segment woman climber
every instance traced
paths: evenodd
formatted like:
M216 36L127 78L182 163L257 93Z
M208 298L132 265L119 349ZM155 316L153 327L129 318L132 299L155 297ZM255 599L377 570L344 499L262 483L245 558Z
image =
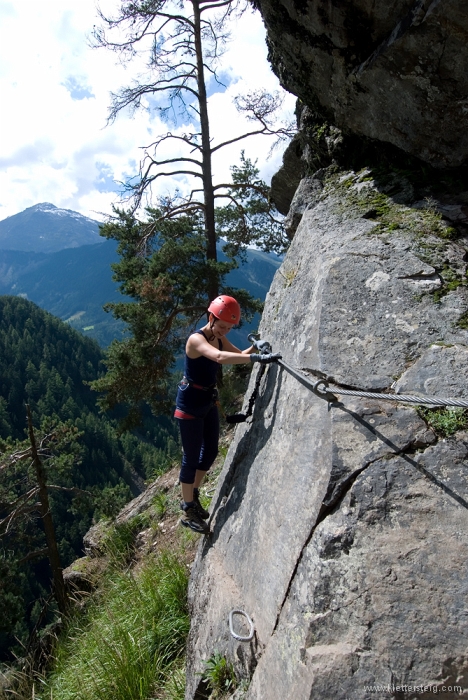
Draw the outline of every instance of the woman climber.
M219 364L238 364L251 362L270 363L280 358L281 354L256 354L254 345L242 351L229 342L225 336L240 321L241 311L238 302L230 296L221 295L211 302L208 308L208 322L200 329L191 334L186 342L185 355L184 376L178 387L175 416L178 420L183 448L183 455L180 476L182 495L181 509L184 511L181 524L199 533L209 533L209 525L205 522L209 517L209 513L202 506L199 499L199 489L204 477L218 455L219 424L216 383Z

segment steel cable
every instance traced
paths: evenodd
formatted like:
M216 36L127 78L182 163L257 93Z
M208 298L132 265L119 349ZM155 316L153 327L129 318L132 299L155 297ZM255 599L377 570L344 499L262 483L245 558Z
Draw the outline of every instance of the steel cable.
M353 396L375 399L392 401L422 405L437 406L448 406L468 408L468 400L449 398L430 397L399 394L387 394L376 392L356 390L343 389L335 385L331 385L326 381L322 379L318 380L312 382L308 377L286 363L282 360L278 360L278 364L288 371L288 372L302 383L306 385L318 396L332 402L337 400L333 394Z

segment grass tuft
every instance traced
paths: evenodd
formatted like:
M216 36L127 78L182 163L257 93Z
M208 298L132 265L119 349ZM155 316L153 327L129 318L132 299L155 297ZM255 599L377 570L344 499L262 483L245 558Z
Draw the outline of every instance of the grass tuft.
M158 700L185 700L186 671L184 663L176 662L169 670L162 694L158 695Z
M205 663L205 669L202 676L211 692L210 698L221 698L233 692L237 687L237 680L234 671L233 665L219 652L215 652Z
M180 667L189 628L189 619L186 602L186 594L188 579L187 566L174 555L163 553L157 559L149 560L143 569L135 574L124 572L114 573L105 589L91 604L85 619L81 618L75 623L71 622L57 649L53 671L43 683L43 692L35 695L37 700L129 700L146 700L164 688L172 677L171 670ZM173 695L167 695L168 700L177 700L173 683Z
M443 437L449 436L459 430L462 430L468 427L468 410L459 407L439 408L430 408L418 407L417 411L420 415L436 433Z
M108 556L111 564L116 567L120 567L128 563L132 558L134 551L136 537L143 524L143 520L142 516L136 516L130 520L120 523L111 526L102 541L102 547L104 554Z
M158 518L163 518L166 514L168 510L169 506L169 499L166 493L160 490L155 496L152 501L153 508L155 513Z

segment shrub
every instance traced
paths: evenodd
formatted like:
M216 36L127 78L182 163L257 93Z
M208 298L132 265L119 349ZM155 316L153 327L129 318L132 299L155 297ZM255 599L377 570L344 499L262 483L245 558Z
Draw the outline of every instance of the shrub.
M201 677L206 681L208 688L212 691L211 698L221 698L226 694L233 691L237 687L237 683L234 671L233 665L223 656L219 652L215 652L210 659L205 662L205 670Z

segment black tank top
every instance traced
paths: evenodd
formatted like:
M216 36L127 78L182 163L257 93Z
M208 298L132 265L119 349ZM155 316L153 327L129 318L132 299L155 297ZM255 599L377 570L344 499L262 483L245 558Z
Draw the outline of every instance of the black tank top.
M213 387L216 385L217 375L220 364L204 356L194 359L190 358L185 354L184 373L189 382L206 387ZM201 334L206 338L204 333L201 329L194 332L200 334ZM222 351L222 341L218 338L219 348Z
M185 376L190 384L182 382L179 384L176 401L176 408L195 417L204 417L209 409L215 404L216 396L215 388L219 363L202 356L196 359L192 359L185 355L185 362L184 366ZM212 388L212 391L206 391L196 388L193 384L208 388ZM219 349L222 350L222 343L219 339ZM200 333L206 337L201 329L195 332Z

